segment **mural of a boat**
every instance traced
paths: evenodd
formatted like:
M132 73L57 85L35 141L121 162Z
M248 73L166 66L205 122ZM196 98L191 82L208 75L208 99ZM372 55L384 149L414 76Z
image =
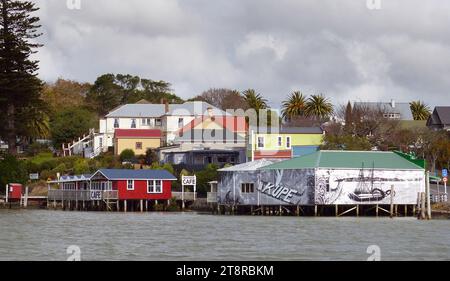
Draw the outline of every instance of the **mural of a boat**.
M384 191L382 187L383 185L382 181L398 181L398 179L394 179L374 178L374 166L371 170L370 176L364 176L364 164L360 172L359 177L341 179L337 180L339 185L345 182L357 182L357 186L353 192L349 194L349 198L357 202L377 202L381 201L391 194L391 190Z

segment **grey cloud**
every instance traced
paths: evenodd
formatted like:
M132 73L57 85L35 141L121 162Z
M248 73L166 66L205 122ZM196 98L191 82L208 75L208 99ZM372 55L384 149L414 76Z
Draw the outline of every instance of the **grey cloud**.
M41 40L45 45L37 55L41 62L41 77L49 81L61 77L93 82L96 77L105 72L126 73L170 81L176 93L185 98L193 96L211 87L226 87L240 89L255 88L277 107L290 91L298 89L308 93L323 93L341 104L349 99L360 100L396 99L403 101L420 98L432 105L439 104L447 96L450 83L450 2L435 0L426 1L412 0L382 0L382 10L368 10L365 0L283 0L279 1L261 0L190 0L82 0L82 10L68 10L63 0L38 1L44 34Z

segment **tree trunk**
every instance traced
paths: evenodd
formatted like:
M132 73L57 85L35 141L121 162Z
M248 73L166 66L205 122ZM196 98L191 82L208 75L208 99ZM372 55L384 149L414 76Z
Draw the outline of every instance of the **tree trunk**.
M8 106L7 119L8 125L7 134L8 146L8 150L10 154L15 155L17 154L17 149L16 144L17 138L15 126L15 107L12 103Z

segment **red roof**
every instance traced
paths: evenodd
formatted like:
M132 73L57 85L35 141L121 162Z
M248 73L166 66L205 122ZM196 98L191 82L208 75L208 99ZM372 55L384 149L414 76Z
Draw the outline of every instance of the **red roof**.
M205 121L212 119L212 121L218 124L223 128L228 130L232 132L247 132L247 126L246 122L245 117L237 116L216 116L212 117L208 116L202 116L193 120L189 123L179 130L179 132L185 132L194 128L198 125Z
M264 159L288 159L292 158L292 151L290 150L267 151L266 151L265 151L258 150L254 151L254 158L255 160Z
M161 130L153 129L116 129L115 132L115 138L161 138L162 136Z

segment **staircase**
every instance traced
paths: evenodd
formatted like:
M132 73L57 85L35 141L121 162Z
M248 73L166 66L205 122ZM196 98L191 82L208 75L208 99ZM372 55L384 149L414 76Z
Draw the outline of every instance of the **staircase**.
M66 144L63 143L62 146L63 155L64 157L76 155L81 155L86 158L93 158L100 154L101 150L102 149L97 149L97 151L94 151L94 149L93 145L94 141L95 129L90 129L88 135L82 135L84 136L77 139L79 140L75 140L70 143Z

